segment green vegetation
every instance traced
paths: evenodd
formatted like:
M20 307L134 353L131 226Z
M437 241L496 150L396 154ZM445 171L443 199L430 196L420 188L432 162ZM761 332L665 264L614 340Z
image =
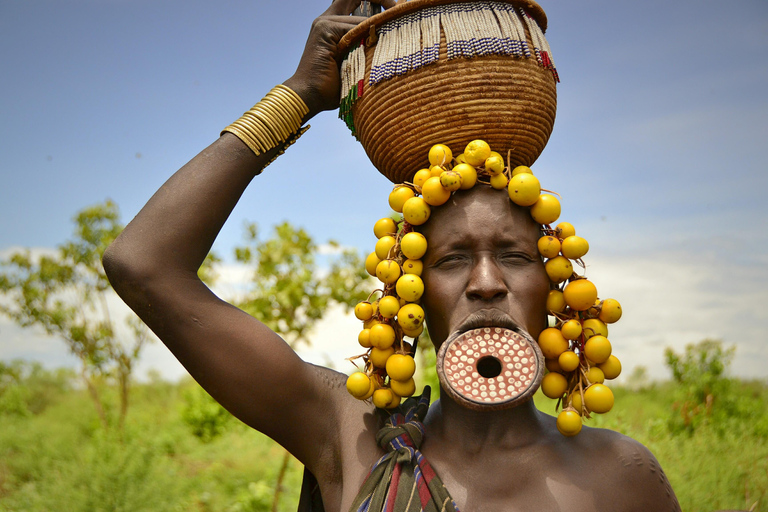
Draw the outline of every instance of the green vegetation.
M123 431L103 428L86 392L71 371L47 371L35 364L16 362L0 365L0 511L191 511L249 512L271 510L284 452L278 445L228 416L191 380L174 385L156 379L147 384L133 384L132 405ZM712 406L712 414L693 429L676 430L674 417L680 415L680 386L674 382L647 385L635 390L614 386L617 407L609 414L595 417L587 425L618 430L647 445L663 465L685 512L708 512L724 509L768 511L768 438L765 431L768 384L722 379L729 383ZM291 458L285 477L279 511L296 510L302 467ZM715 413L719 402L730 403L734 399L750 414L722 417ZM536 403L543 411L554 414L554 401L537 395ZM109 394L117 391L106 387L100 391Z
M676 403L677 385L671 382L650 385L635 391L622 387L612 386L616 401L614 409L606 415L595 415L584 423L588 426L613 429L634 438L649 448L659 461L670 481L684 512L712 512L718 510L743 510L768 511L768 436L751 420L729 419L727 429L709 422L692 432L676 432L670 428L670 423L679 413ZM768 419L768 385L763 382L745 382L734 380L730 382L731 392L740 396L763 425ZM555 416L554 402L537 392L536 404L542 410Z
M328 306L335 303L345 306L348 310L367 296L365 285L369 278L362 260L356 250L342 249L335 241L329 241L328 246L337 254L331 259L328 274L322 276L316 263L317 247L310 236L303 229L293 227L288 221L274 227L274 237L263 241L259 239L257 226L253 223L246 224L245 245L235 248L236 260L251 267L254 271L245 296L234 300L233 304L253 316L279 334L292 347L310 343L307 335L328 310Z
M639 366L630 377L628 387L612 386L615 397L615 408L607 415L595 415L585 425L615 430L636 439L648 447L660 462L676 493L683 510L687 512L725 510L768 511L768 386L765 382L736 380L724 377L736 349L723 347L719 340L705 340L688 346L683 354L677 354L671 348L665 351L667 365L674 377L671 382L647 384L645 369ZM538 408L555 416L555 403L537 392L536 401Z
M31 486L21 485L13 492L19 510L163 510L166 503L174 510L189 510L190 504L182 506L175 496L195 495L195 489L187 489L175 476L184 476L184 466L165 459L150 432L173 429L173 422L154 430L125 424L132 395L132 371L146 342L150 341L149 331L134 314L129 315L122 333L108 305L112 291L100 261L107 247L122 231L117 206L108 201L77 212L73 239L61 245L54 255L34 256L26 249L0 262L0 312L22 327L37 327L62 340L79 361L79 375L96 412L101 429L88 428L87 438L76 440L77 451L51 460L35 457L34 472L20 482L33 481ZM254 271L242 294L232 302L270 327L292 346L311 343L307 335L333 303L350 308L367 295L362 284L369 279L358 253L329 241L328 272L323 276L316 264L317 247L307 233L285 222L275 227L274 237L260 241L256 224L246 224L245 244L235 250L236 259ZM40 398L30 386L42 370L19 363L0 364L0 414L10 418L0 434L0 442L13 432L13 423L27 417L32 427L21 427L25 436L35 432L34 401ZM182 393L180 413L172 416L173 421L182 420L194 437L212 447L226 437L224 432L237 422L201 389L193 386ZM230 489L225 495L238 497L227 510L278 510L283 490L294 481L290 455L283 450L275 484L267 485L264 475ZM17 475L11 464L0 463L0 501ZM197 274L209 284L217 277L213 265L221 260L210 252ZM209 492L204 492L195 504L201 510L225 510L216 499L208 508ZM63 508L56 494L47 494L50 488L78 505ZM22 449L8 436L9 461ZM76 423L87 417L78 403L70 420ZM263 440L255 444L270 452L281 449ZM175 398L156 413L160 415L178 405ZM56 440L56 450L60 451L73 440ZM34 441L40 450L54 435ZM63 460L75 464L72 468L58 466ZM269 459L262 452L254 460ZM0 445L2 457L7 445Z
M99 262L105 248L121 229L115 204L108 202L78 212L74 237L54 254L34 258L29 250L17 253L0 263L0 312L24 327L35 326L62 340L80 361L79 371L43 369L38 363L0 361L0 512L66 511L71 512L174 511L222 512L293 511L297 505L303 467L278 445L234 419L191 379L174 385L155 378L142 385L132 380L133 366L149 337L136 318L128 318L128 328L119 330L107 309L108 283ZM617 403L609 415L596 415L586 425L617 430L647 445L664 468L685 512L737 509L768 512L768 385L764 382L746 382L724 377L735 351L714 340L706 340L678 354L669 349L664 354L674 380L650 385L644 368L636 368L623 387L612 386ZM253 278L235 303L278 332L292 346L309 342L308 333L332 303L351 307L364 296L365 267L356 252L338 250L322 280L315 262L316 246L305 232L285 223L275 228L275 237L261 242L255 225L248 224L245 245L236 249L236 259L253 268ZM419 379L437 389L434 349L426 335L419 344ZM199 275L210 282L218 258L210 253ZM537 394L535 400L540 409L555 416L555 402Z
M37 369L36 382L15 381L5 385L0 395L38 396L43 388L48 402L41 408L38 401L15 400L12 408L0 410L0 511L45 511L58 510L72 512L117 511L203 511L246 512L271 510L275 483L284 450L260 434L246 427L230 417L217 436L202 439L184 417L184 412L204 401L190 402L185 398L203 393L193 380L173 385L160 381L134 385L131 409L122 432L103 428L85 390L73 388L78 380L61 387L57 374ZM302 467L297 461L291 459L283 486L292 491L282 496L280 511L296 510ZM22 362L4 366L28 367Z
M101 258L107 246L122 230L116 205L109 200L102 204L83 209L74 217L75 229L73 238L59 246L55 254L35 257L27 250L15 253L0 263L0 294L9 300L0 305L0 311L20 326L41 328L48 334L61 339L80 363L79 372L105 429L116 422L121 428L128 410L130 379L134 363L148 339L147 330L136 318L126 319L131 335L122 336L118 333L117 322L113 321L107 301L107 294L110 286L101 264ZM107 379L115 381L120 389L120 406L117 418L109 414L98 384Z

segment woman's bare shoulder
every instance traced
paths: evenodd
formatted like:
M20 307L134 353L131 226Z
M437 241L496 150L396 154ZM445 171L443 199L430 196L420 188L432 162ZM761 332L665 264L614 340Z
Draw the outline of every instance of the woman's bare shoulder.
M584 444L594 459L592 466L595 478L601 482L605 491L604 497L611 506L611 510L652 510L677 512L681 510L678 502L670 483L659 462L647 447L635 439L611 430L585 427L578 436L584 436Z

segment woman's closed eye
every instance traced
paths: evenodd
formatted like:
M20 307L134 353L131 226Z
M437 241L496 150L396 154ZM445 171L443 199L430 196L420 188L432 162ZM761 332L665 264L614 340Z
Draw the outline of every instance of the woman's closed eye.
M508 251L502 253L498 256L498 260L506 264L522 264L532 262L536 260L529 254L519 251Z
M460 265L468 261L469 259L466 255L460 254L449 254L442 257L436 261L433 267L443 269L452 268Z

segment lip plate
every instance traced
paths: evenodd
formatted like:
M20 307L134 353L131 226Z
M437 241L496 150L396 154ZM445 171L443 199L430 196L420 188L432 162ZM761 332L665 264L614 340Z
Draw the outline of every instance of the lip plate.
M544 357L534 339L524 331L513 331L505 327L482 327L462 332L457 332L442 344L437 356L437 372L442 386L457 403L474 410L487 411L507 409L518 405L532 398L542 381L544 366ZM502 363L502 372L498 377L488 378L484 377L477 372L476 361L485 356L493 356ZM459 363L459 357L464 357L463 361ZM516 351L511 347L519 347Z

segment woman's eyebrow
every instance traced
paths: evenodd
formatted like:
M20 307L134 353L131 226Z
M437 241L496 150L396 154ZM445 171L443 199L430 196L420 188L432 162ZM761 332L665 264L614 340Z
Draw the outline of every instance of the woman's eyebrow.
M447 252L455 250L463 250L468 249L471 245L470 241L465 237L458 237L438 245L434 245L434 251L439 252L437 251Z
M427 252L423 258L426 261L434 261L444 256L449 253L459 251L463 251L467 250L469 245L466 240L453 240L455 241L445 242L439 244L435 244L428 248Z
M536 241L530 241L522 238L516 237L518 238L498 238L494 239L494 243L499 247L520 248L524 248L529 247L536 248Z

